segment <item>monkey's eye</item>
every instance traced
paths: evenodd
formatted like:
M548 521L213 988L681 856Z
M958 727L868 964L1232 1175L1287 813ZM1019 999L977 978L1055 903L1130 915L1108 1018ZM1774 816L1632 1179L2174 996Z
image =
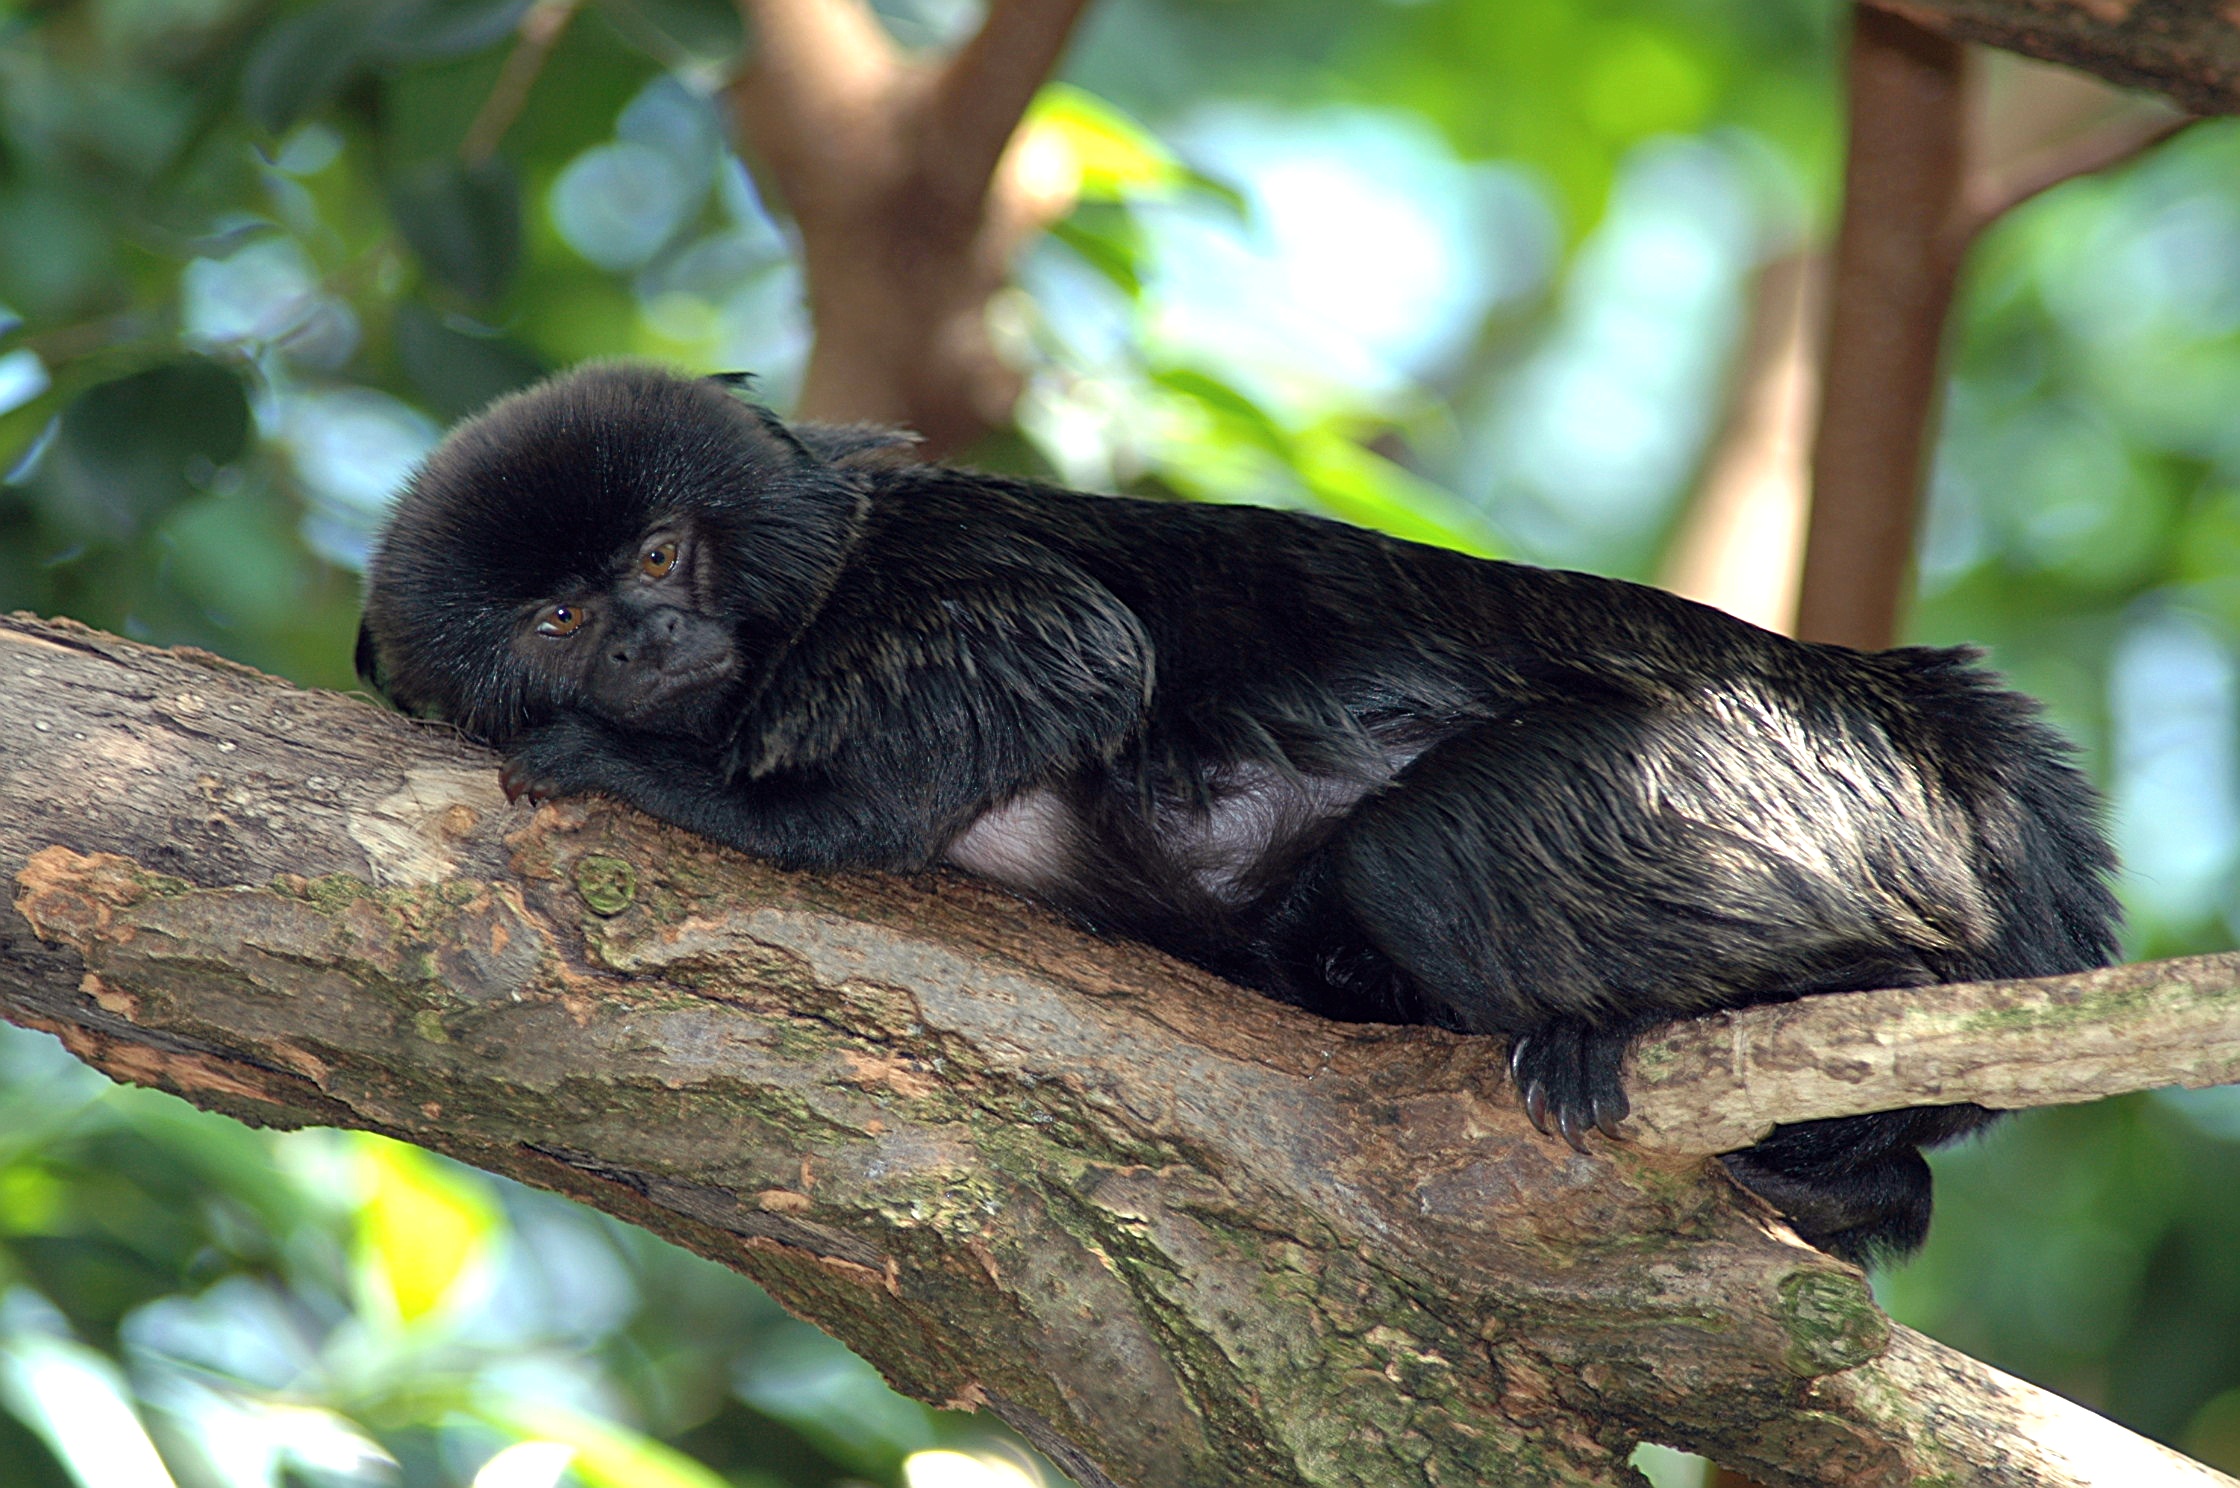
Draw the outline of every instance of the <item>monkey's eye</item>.
M536 629L539 634L552 637L565 637L574 633L582 626L585 616L579 609L564 605L554 605L543 611L537 619Z
M678 555L678 545L673 539L655 545L645 552L641 560L641 570L647 576L658 579L666 577L674 568Z

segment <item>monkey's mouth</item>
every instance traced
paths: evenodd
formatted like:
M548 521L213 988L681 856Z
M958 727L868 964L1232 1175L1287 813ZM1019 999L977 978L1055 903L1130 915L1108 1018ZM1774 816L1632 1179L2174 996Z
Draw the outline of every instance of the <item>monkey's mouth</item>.
M617 709L616 721L632 728L655 733L686 736L707 736L726 714L740 669L735 655L711 657L687 666L664 670L646 680L644 688L622 708Z
M736 658L729 653L677 670L665 670L656 678L652 691L653 700L659 702L681 692L690 693L727 680L737 669Z

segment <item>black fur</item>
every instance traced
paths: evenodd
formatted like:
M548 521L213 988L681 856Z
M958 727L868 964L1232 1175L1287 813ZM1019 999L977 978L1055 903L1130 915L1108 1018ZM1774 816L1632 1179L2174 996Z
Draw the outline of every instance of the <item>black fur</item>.
M2094 794L2034 709L1957 651L1910 648L1875 654L1795 643L1659 591L1605 579L1472 559L1293 513L1100 497L908 461L899 435L786 424L716 382L603 364L503 401L452 434L405 491L370 569L360 668L404 707L445 717L506 752L508 789L540 796L600 790L709 836L793 866L922 869L950 861L1330 1017L1428 1022L1508 1037L1526 1110L1576 1144L1625 1113L1618 1061L1634 1033L1675 1016L1817 992L2076 971L2111 957L2115 914ZM1726 1161L1815 1243L1854 1258L1912 1248L1927 1227L1930 1180L1918 1150L1990 1119L1958 1105L1791 1125Z

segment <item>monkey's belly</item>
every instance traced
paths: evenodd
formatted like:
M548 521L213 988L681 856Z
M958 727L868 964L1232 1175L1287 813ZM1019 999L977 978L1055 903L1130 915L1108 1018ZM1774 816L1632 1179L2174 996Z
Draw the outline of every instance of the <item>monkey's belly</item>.
M1345 813L1387 777L1366 778L1287 774L1258 764L1228 767L1212 778L1207 804L1162 803L1154 807L1151 836L1163 867L1192 882L1200 893L1234 907L1266 890L1256 871L1285 858L1284 848L1300 836ZM946 851L949 864L1039 898L1062 898L1064 889L1080 879L1083 866L1109 850L1060 791L1037 787L983 813Z
M986 811L946 849L945 859L956 867L1024 893L1046 897L1070 876L1079 824L1071 807L1054 790L1033 789Z

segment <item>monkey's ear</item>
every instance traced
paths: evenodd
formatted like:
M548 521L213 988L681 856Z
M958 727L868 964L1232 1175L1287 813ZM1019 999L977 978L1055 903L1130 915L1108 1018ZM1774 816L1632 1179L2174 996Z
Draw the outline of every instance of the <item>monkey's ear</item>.
M738 395L767 431L785 446L824 463L858 469L886 469L916 462L913 452L921 437L912 431L868 423L828 424L806 422L790 425L751 397L758 379L752 372L733 371L706 375L706 379Z
M801 458L805 463L817 460L815 452L773 411L759 403L748 401L744 404L773 440Z
M915 451L921 437L913 431L869 423L834 424L802 423L792 426L792 432L799 442L820 458L834 465L862 469L889 469L919 462Z
M776 443L805 462L814 461L818 456L774 412L751 396L756 380L755 374L741 371L708 374L703 380L716 384L737 395L740 404L748 410Z

